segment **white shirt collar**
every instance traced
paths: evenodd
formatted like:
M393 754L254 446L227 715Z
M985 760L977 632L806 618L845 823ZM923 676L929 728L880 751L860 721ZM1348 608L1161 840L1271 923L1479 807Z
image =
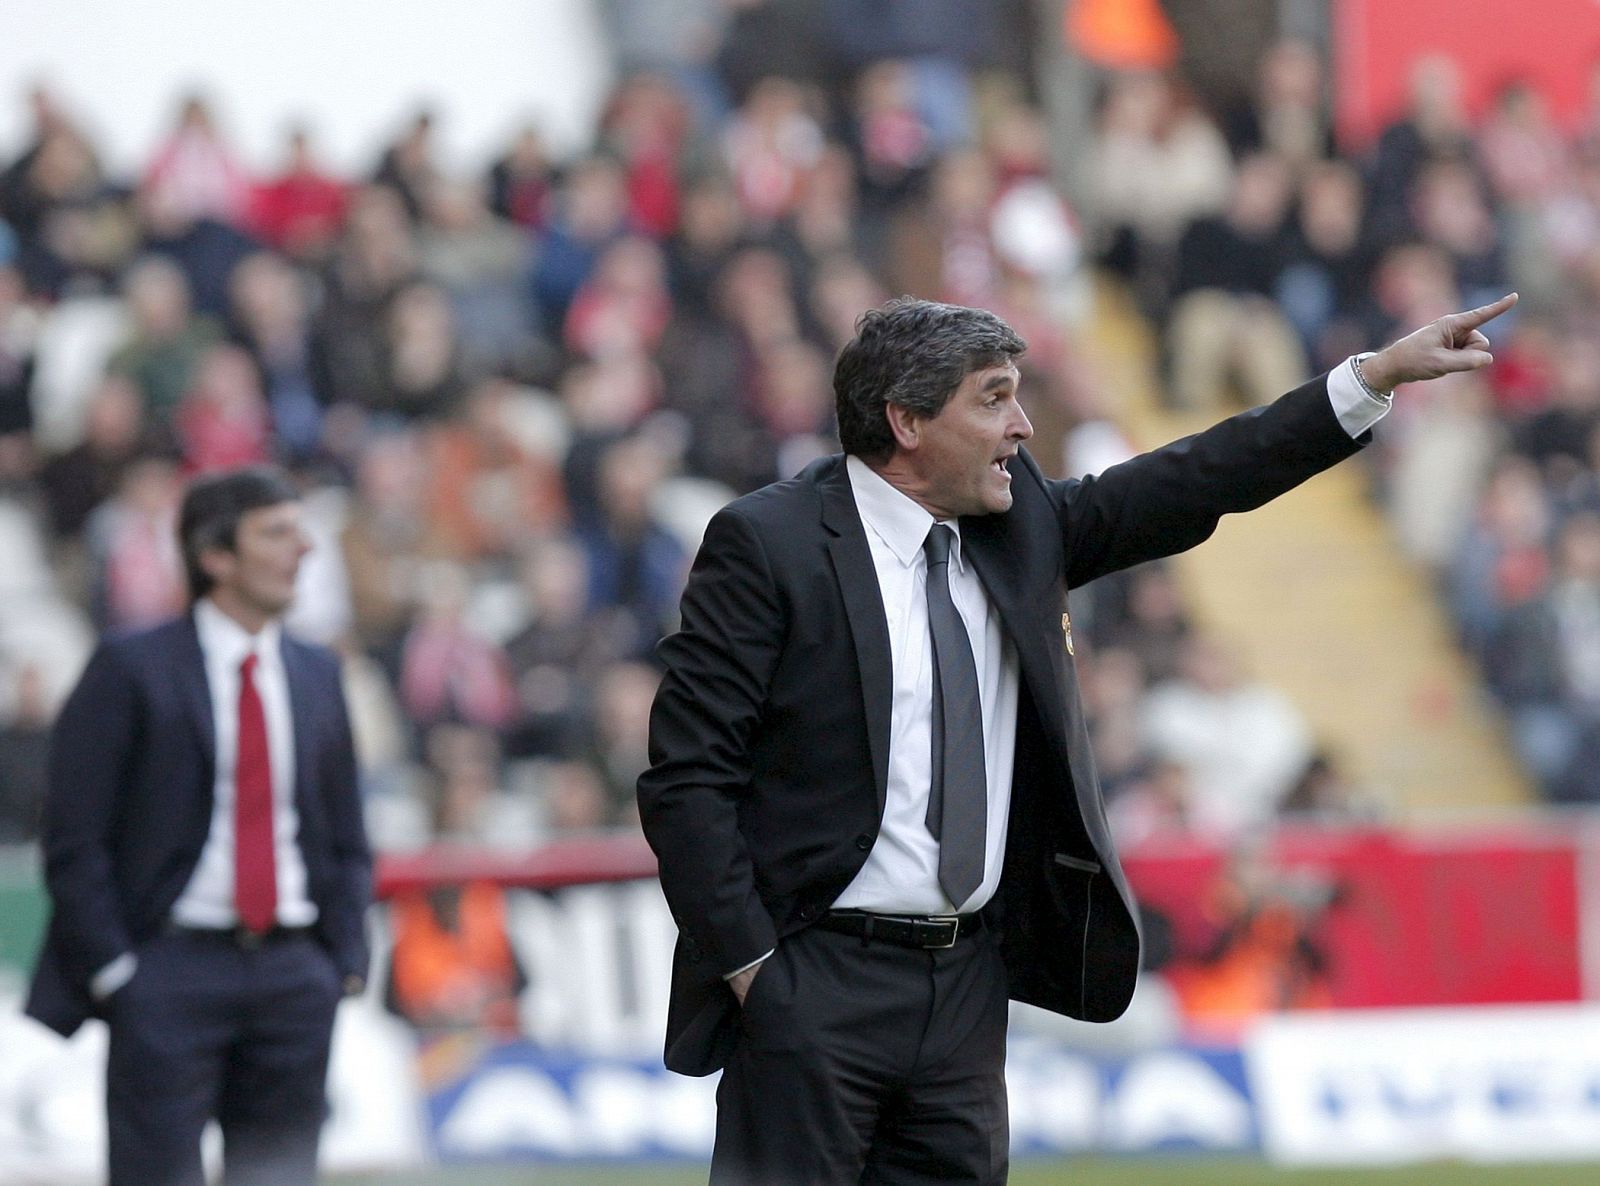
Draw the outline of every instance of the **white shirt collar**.
M274 663L279 653L281 638L281 625L276 619L270 621L254 636L207 597L196 601L194 615L203 653L209 658L231 669L237 669L251 652L256 653L262 663Z
M920 555L929 531L935 522L943 522L954 534L951 557L958 571L964 571L959 522L955 520L937 520L925 508L894 486L855 455L847 455L846 466L858 512L866 526L876 534L904 566L910 567Z

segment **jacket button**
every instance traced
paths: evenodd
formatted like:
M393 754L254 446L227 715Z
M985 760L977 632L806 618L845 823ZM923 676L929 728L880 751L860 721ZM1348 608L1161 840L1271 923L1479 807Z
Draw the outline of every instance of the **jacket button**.
M801 907L797 916L803 921L810 921L815 918L817 911L813 906L808 905Z
M862 851L869 851L873 845L874 839L872 835L868 833L864 833L857 836L854 843L857 848Z

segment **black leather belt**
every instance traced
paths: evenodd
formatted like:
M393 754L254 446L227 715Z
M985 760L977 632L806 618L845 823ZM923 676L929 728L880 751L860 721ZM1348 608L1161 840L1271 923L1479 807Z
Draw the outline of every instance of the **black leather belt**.
M267 945L312 935L314 928L310 926L290 926L276 925L259 933L243 926L228 928L191 927L171 922L167 929L172 933L198 938L218 940L230 943L242 950L255 950Z
M940 949L953 947L956 941L981 930L984 924L981 914L930 916L885 915L851 910L834 910L825 914L815 925L823 929L852 935L869 942L883 942L900 946L923 949Z

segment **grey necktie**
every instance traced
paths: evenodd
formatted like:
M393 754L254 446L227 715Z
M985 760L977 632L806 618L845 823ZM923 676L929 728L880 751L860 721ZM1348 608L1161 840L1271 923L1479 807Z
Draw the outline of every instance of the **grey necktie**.
M958 909L983 881L986 846L987 793L982 718L978 680L969 636L952 600L948 575L952 530L944 524L934 524L924 544L927 566L927 605L934 653L932 723L932 777L926 822L940 849L938 876L941 888Z

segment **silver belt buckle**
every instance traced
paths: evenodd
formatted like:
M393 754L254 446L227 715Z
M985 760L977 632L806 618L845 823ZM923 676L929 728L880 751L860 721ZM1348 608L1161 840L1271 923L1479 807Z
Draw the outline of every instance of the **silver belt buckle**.
M932 917L918 921L920 925L941 925L948 924L949 929L947 941L923 943L923 948L927 950L939 950L953 948L958 936L960 920L958 916L948 916L946 917Z

